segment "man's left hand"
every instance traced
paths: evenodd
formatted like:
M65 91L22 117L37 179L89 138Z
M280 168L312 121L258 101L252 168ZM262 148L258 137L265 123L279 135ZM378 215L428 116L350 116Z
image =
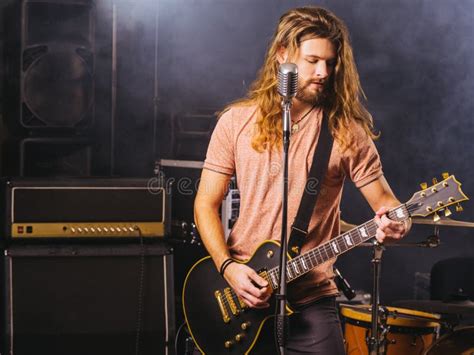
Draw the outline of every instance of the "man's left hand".
M390 209L386 207L381 207L376 213L374 220L378 227L376 233L376 238L378 242L383 243L387 237L387 241L391 239L398 240L405 236L408 232L410 230L411 224L408 220L404 222L400 222L389 219L386 215Z

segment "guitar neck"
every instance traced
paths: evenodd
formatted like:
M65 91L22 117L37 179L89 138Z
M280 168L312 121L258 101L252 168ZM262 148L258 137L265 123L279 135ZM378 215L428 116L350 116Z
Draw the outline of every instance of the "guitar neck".
M375 237L377 228L374 218L356 227L351 230L336 237L327 242L304 253L288 261L286 271L288 283L304 275L319 265L342 254L363 243ZM404 221L410 217L408 210L405 203L387 212L388 217L393 220L398 221ZM274 289L278 288L279 267L268 270L269 278L272 282Z

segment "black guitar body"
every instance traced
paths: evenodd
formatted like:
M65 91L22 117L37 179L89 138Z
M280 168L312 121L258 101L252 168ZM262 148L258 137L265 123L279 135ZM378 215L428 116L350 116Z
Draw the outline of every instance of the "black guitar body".
M228 299L224 294L229 286L217 271L211 257L207 257L197 262L189 272L185 281L183 292L183 306L187 325L196 344L202 352L209 355L236 354L276 354L273 338L273 317L275 310L275 298L273 294L269 301L270 307L264 309L244 308L235 295L231 296L238 312L233 311ZM279 244L274 241L267 241L258 248L250 260L245 263L259 273L278 266L279 262ZM215 292L220 292L224 301L219 303ZM257 336L260 339L256 347ZM224 314L221 307L225 309Z

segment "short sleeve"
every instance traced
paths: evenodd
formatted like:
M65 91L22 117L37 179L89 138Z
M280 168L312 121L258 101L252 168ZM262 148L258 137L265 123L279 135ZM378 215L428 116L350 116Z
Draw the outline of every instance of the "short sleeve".
M234 175L235 165L234 143L233 124L233 110L231 109L223 114L219 119L213 132L208 148L203 168L220 173L230 175Z
M383 175L382 167L380 157L373 141L371 138L359 124L353 123L351 127L353 146L345 151L343 157L343 164L346 175L348 175L358 189L368 184Z

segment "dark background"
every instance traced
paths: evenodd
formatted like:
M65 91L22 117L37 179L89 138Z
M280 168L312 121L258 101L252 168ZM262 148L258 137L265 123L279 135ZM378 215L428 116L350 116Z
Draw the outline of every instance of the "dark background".
M474 34L474 0L365 0L299 1L291 0L128 0L61 1L72 6L79 2L94 28L73 33L78 24L73 11L48 9L31 13L28 20L35 32L48 34L40 42L57 53L70 47L69 52L75 59L78 47L88 51L90 67L81 71L71 65L62 67L46 61L47 73L42 80L20 75L21 51L30 45L21 41L23 15L19 1L1 0L2 25L0 29L0 88L2 156L1 175L52 176L152 176L156 161L163 158L203 160L210 133L215 122L213 114L229 102L245 94L260 65L279 16L289 8L307 4L321 5L333 11L345 21L350 31L363 88L368 98L368 106L382 135L376 143L383 161L385 175L399 199L405 201L420 188L418 184L447 171L456 175L468 196L474 196L474 185L470 179L474 174L473 157ZM442 245L435 249L407 248L390 248L384 253L382 283L382 302L387 303L403 298L414 298L417 273L426 274L437 261L451 256L474 256L474 232L468 229L440 227ZM361 249L341 257L337 265L356 289L371 290L370 251ZM73 87L76 100L51 119L44 115L45 123L38 126L21 118L20 102L34 102L54 106L61 97L61 89ZM371 209L349 182L343 195L342 218L357 225L372 217ZM406 241L420 241L434 232L432 227L415 225ZM465 211L454 218L474 221L474 207L471 201L464 204ZM175 213L175 219L189 218L192 198ZM38 89L20 96L21 81L34 80L29 86ZM87 113L73 121L68 113L79 108ZM59 82L57 91L48 89L48 82ZM51 28L40 31L48 23ZM73 86L83 80L83 86Z

